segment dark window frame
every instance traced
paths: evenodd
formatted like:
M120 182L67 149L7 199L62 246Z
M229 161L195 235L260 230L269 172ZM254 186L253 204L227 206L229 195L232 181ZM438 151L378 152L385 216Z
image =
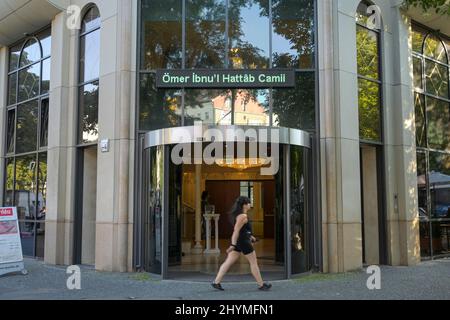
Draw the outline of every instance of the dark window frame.
M429 28L417 22L412 21L413 32L418 32L423 35L421 47L421 52L412 51L412 56L420 60L421 66L421 74L422 88L416 87L413 82L414 95L421 95L423 98L425 111L428 108L428 99L436 99L438 102L447 103L450 109L450 80L448 86L448 90L449 97L447 98L428 93L427 91L426 74L425 65L427 61L446 67L450 79L450 54L446 42L450 41L450 37ZM426 135L425 147L416 145L417 154L421 154L425 156L425 162L426 166L425 170L426 180L426 200L425 198L428 220L427 222L430 241L429 246L430 255L420 257L424 260L448 257L450 253L441 253L435 254L433 244L433 223L445 221L446 222L450 221L450 218L436 218L432 213L433 208L431 190L429 179L431 168L430 160L431 154L438 154L450 157L450 150L444 150L436 149L430 146L428 134L429 119L428 112L424 113L424 124ZM447 64L426 55L424 51L426 41L430 36L434 36L443 44L447 60Z

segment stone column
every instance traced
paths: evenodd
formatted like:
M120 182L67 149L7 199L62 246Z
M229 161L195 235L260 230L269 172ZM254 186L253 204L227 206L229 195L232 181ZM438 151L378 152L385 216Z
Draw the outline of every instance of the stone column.
M387 187L389 191L387 195L387 211L388 255L389 263L393 265L413 265L420 262L420 243L416 162L415 115L413 88L412 46L411 41L410 19L399 10L402 1L394 0L386 9L384 15L390 22L385 31L385 46L393 49L385 53L386 65L385 70L388 77L386 87L386 102L387 106L385 116L386 147Z
M133 6L137 6L136 1L122 0L115 1L96 1L100 11L102 24L101 29L99 107L99 141L106 139L110 141L110 151L103 153L99 149L98 158L97 199L96 252L95 266L97 270L127 272L129 264L129 212L132 199L129 195L130 186L133 180L130 168L130 155L134 150L134 136L131 118L134 114L135 103L132 91L132 84L135 80L135 74L132 66L134 35L132 34Z
M318 2L318 37L319 45L320 121L320 134L322 205L322 214L323 268L325 272L342 272L362 267L361 213L359 148L358 90L357 85L356 42L356 31L355 12L359 1L353 0L324 0Z
M73 261L73 238L74 204L73 200L75 175L74 169L75 165L75 148L77 115L76 117L78 55L76 54L78 46L78 36L76 30L71 31L66 26L66 18L65 13L60 13L54 19L52 23L51 77L50 84L48 150L47 203L45 242L45 262L49 264L58 264L71 265Z
M201 184L202 170L202 166L196 163L195 168L195 245L192 251L195 254L199 254L202 252L201 235L201 221L202 217L201 198Z

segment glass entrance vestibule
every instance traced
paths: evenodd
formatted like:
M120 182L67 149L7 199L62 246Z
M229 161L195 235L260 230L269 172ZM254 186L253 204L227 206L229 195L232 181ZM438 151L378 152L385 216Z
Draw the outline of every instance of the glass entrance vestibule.
M263 277L273 280L289 278L293 275L310 271L313 265L314 248L318 240L314 230L314 220L312 207L311 140L309 133L297 129L239 126L224 126L196 125L189 127L168 128L147 133L140 143L142 152L140 194L137 234L135 241L135 262L145 271L161 275L163 279L209 280L217 271L226 256L226 249L230 244L233 227L228 213L237 197L246 195L252 201L248 217L252 223L254 235L258 240L254 245ZM246 258L242 257L229 272L229 277L242 277L251 274Z

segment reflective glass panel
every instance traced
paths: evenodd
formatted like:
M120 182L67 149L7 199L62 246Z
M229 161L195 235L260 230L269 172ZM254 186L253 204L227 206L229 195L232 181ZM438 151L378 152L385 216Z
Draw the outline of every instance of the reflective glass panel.
M445 98L449 98L449 86L448 88L449 82L449 69L448 67L431 61L425 58L425 67L426 85L426 89L427 93L437 96Z
M39 94L40 78L41 66L40 62L28 68L21 70L19 73L19 83L18 102L28 100L38 96Z
M423 95L415 93L415 112L416 134L416 142L417 146L426 148L427 146L426 133L425 118L426 120L425 111L425 99Z
M50 70L51 62L50 58L45 60L42 63L42 77L41 90L41 94L45 94L49 92L50 86Z
M80 87L79 98L79 144L96 142L98 139L98 96L99 88L98 81L90 84Z
M36 203L37 209L37 220L46 220L46 211L47 189L47 153L40 153L38 156L39 161L38 170L38 195Z
M81 27L82 27L81 32L82 33L88 32L97 28L100 28L101 22L100 15L97 7L95 6L94 6L88 10L83 19Z
M16 103L17 99L17 73L14 73L8 77L8 105L11 105Z
M181 118L182 110L181 106L182 96L183 95L182 90L156 90L155 78L153 74L146 74L141 76L140 87L140 130L155 130L168 127L175 127L181 125Z
M415 56L413 56L413 71L414 87L417 89L423 89L422 79L423 71L422 63L422 59Z
M230 43L229 56L229 67L233 69L245 69L268 68L270 59L269 36L270 19L269 18L269 0L256 1L252 0L229 0L229 39Z
M426 98L427 104L427 115L428 119L427 128L428 143L430 148L445 151L445 150L450 151L450 110L449 103L447 102L429 97Z
M359 99L359 114L360 136L361 140L377 141L381 141L381 120L380 109L381 111L380 102L380 86L378 83L362 79L358 79Z
M141 68L146 70L155 69L172 69L181 68L182 62L182 1L178 0L142 0L141 14L142 24L142 39L141 60L142 64Z
M6 160L6 164L5 168L6 168L4 188L4 206L12 206L14 205L13 201L14 181L14 159L12 158L7 158Z
M272 31L272 56L274 68L314 68L314 1L310 0L293 1L277 0L272 0Z
M34 151L38 150L37 149L37 137L38 115L39 113L38 102L39 101L36 100L17 106L17 116L16 139L16 154Z
M292 89L274 89L272 98L273 100L273 126L307 130L314 130L315 126L315 72L303 72L296 75L296 87Z
M20 59L20 67L26 66L31 64L41 59L42 58L41 53L41 48L39 42L35 39L30 39L26 44L22 52Z
M226 14L226 0L186 0L186 8L187 14L186 19L186 68L225 68L225 57L226 47L225 36Z
M448 63L447 59L445 46L443 42L436 37L434 36L428 36L425 41L424 46L424 55L446 64Z
M431 252L430 241L430 218L428 213L427 188L426 163L426 153L417 153L417 178L418 196L419 212L420 246L421 256L429 256Z
M14 153L15 131L16 124L15 122L16 118L16 114L14 109L7 111L7 144L6 142L7 153Z
M15 46L10 48L9 63L9 70L10 72L16 70L18 67L18 65L20 57L20 53L22 48L23 42Z
M365 77L377 80L379 79L379 58L378 33L359 26L357 26L357 52L358 74Z
M15 179L16 177L15 192L15 205L18 211L19 220L32 220L36 219L37 200L36 195L37 188L36 184L37 180L36 173L37 166L36 155L29 155L16 158Z
M46 57L51 55L51 29L47 29L38 35L42 48L43 52L43 57Z
M81 48L80 55L80 83L83 83L99 78L100 56L100 31L98 30L81 37L80 44Z
M45 99L41 101L40 126L40 147L46 147L48 144L48 130L49 110L49 99Z
M23 253L24 256L33 257L35 253L35 223L31 222L19 222L21 241Z

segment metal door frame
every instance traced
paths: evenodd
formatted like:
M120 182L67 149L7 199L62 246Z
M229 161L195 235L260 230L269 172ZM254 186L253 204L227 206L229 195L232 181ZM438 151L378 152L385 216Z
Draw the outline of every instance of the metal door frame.
M290 210L290 145L301 146L311 152L312 145L310 133L298 129L249 126L218 126L204 125L202 126L196 126L167 128L153 131L146 133L141 144L142 147L141 152L153 147L164 146L164 171L162 215L162 236L161 275L162 279L168 279L168 275L169 223L168 209L169 203L169 170L167 170L170 164L170 146L179 143L188 144L192 144L200 142L255 142L272 143L272 135L260 134L260 129L267 130L275 129L279 132L277 144L282 149L278 151L282 154L283 195L284 238L285 246L284 244L285 257L284 261L285 267L285 278L290 279L292 275L291 256L291 226L289 214ZM254 129L257 133L256 141L249 140L249 137L239 134L233 135L233 140L227 140L227 130L232 130L236 132L244 131L249 129ZM223 133L223 139L218 139L204 134L206 130L213 129ZM309 162L304 162L304 166L309 166ZM146 215L148 212L142 212L141 216ZM311 208L308 205L307 215ZM313 225L308 225L309 228L313 228Z

